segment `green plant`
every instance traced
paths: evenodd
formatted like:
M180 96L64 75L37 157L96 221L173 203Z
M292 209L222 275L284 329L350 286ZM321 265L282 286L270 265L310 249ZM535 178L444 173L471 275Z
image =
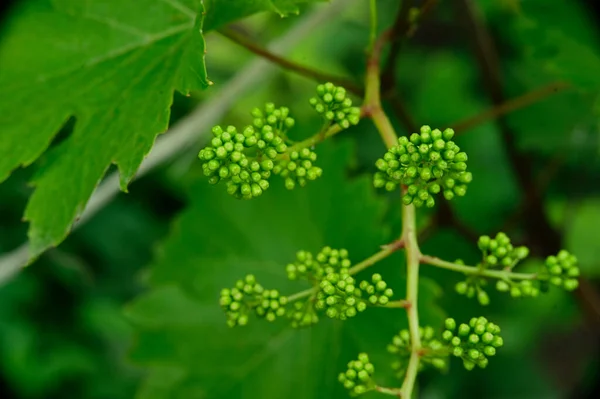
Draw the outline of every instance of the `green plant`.
M496 280L497 291L510 292L511 297L536 296L551 284L571 291L577 288L579 272L576 257L564 250L546 259L543 267L533 273L517 273L512 270L530 254L527 246L514 247L506 234L501 232L494 237L481 236L477 244L483 255L482 261L474 266L467 266L461 260L450 262L421 253L416 234L416 207L436 205L433 195L442 192L446 200L466 195L466 185L474 178L467 170L467 156L452 140L455 132L451 129L440 130L425 126L408 137L397 138L391 126L384 123L379 128L383 137L393 137L395 142L377 162L373 185L393 192L400 185L402 197L402 233L398 241L352 267L349 250L325 247L316 255L304 250L297 252L295 263L289 263L285 269L289 280L307 280L313 287L284 297L278 289L267 289L258 283L255 275L248 275L233 286L221 291L220 304L227 316L227 323L230 327L247 325L253 314L270 322L286 316L294 328L311 326L319 322L319 314L342 320L353 318L371 306L406 309L410 328L399 332L387 350L397 356L392 366L403 380L401 388L377 386L374 366L364 352L348 364L348 370L340 374L339 379L352 396L374 391L406 398L411 398L418 372L428 365L441 369L446 369L450 355L461 358L465 368L470 371L476 366L484 369L503 343L500 327L481 316L461 324L450 318L446 319L443 332L435 339L435 328L420 326L417 308L420 264L427 264L448 269L466 275L466 280L456 284L456 292L471 298L476 296L481 305L488 305L490 300L484 288L490 280ZM296 178L306 177L313 167L309 157L314 153L306 147L334 134L324 130L305 142L294 143L288 151L284 143L285 128L295 125L287 107L276 109L272 103L267 103L264 113L256 108L251 114L260 119L253 124L264 133L259 134L249 125L239 134L234 126L224 131L219 125L212 130L215 135L210 146L200 151L199 157L210 183L215 183L231 175L232 180L228 181L228 192L236 195L240 181L232 179L245 172L242 182L254 173L254 185L242 184L241 198L251 198L261 193L259 184L269 177L274 162L263 168L265 161L284 159L278 169L296 173ZM399 249L405 249L407 265L407 298L392 300L394 293L379 273L359 282L353 276ZM344 103L346 91L329 83L316 87L322 104L312 97L310 104L329 121L337 121L335 133L341 132L347 115L354 116L360 113L349 107L337 117L327 104ZM259 148L252 159L245 158L240 152L255 145ZM306 160L297 167L295 162L306 151ZM312 181L322 174L319 168L313 175ZM286 187L290 189L296 185L286 180ZM385 118L384 112L370 116ZM233 137L239 149L230 144Z
M131 397L137 388L137 399L196 398L307 398L392 395L398 397L464 397L467 384L476 397L547 397L573 388L574 382L553 383L541 366L572 370L582 378L598 368L591 361L593 344L582 339L583 354L569 347L569 360L547 362L594 314L594 278L597 274L598 188L589 184L598 174L598 58L594 42L597 32L579 3L515 2L459 0L454 2L338 0L326 5L304 0L22 0L2 19L0 50L0 176L0 216L0 345L0 396L52 399L75 395L84 399ZM118 191L144 175L142 180L91 223L92 218ZM144 377L130 367L130 360L143 367ZM2 285L34 261L35 267ZM247 51L273 63L249 59ZM125 314L133 328L118 313L126 302ZM210 59L208 80L203 57ZM139 293L139 280L150 289ZM233 23L261 11L272 11ZM257 41L273 41L263 48Z

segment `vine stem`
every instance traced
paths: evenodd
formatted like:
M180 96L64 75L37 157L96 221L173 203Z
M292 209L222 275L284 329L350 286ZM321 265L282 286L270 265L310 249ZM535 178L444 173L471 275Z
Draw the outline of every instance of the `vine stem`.
M400 239L388 245L383 246L382 250L367 258L354 266L348 271L352 275L356 274L365 269L373 265L383 259L387 257L397 250L404 247L404 240Z
M421 255L420 262L426 264L442 268L469 275L476 275L494 278L502 279L525 280L532 280L538 277L537 273L515 273L508 270L487 270L472 266L468 266L446 261L436 257L425 255Z
M413 204L407 205L402 204L403 225L402 232L402 239L405 244L405 248L407 267L407 290L406 301L410 304L406 308L410 335L411 347L411 355L403 383L401 389L401 393L400 397L410 399L411 397L419 367L421 344L419 330L418 297L419 268L422 257L417 239L416 220L415 208Z
M363 95L363 89L352 81L348 79L334 75L303 65L294 62L288 59L278 55L259 45L258 45L248 38L232 29L222 29L218 32L228 39L255 54L287 70L317 81L326 82L331 82L336 85L345 87L350 92L359 96Z
M361 110L363 115L371 118L380 134L382 139L388 148L397 144L397 136L393 127L390 121L382 108L380 90L381 85L380 72L380 60L381 52L386 41L390 38L391 33L388 29L375 42L371 53L367 62L367 66L365 88L365 96L364 103Z
M288 302L292 302L302 298L310 296L316 292L316 288L312 287L314 288L307 289L296 293L287 297Z
M391 388L379 386L376 386L374 390L380 393L394 396L398 396L401 395L400 390L397 388Z

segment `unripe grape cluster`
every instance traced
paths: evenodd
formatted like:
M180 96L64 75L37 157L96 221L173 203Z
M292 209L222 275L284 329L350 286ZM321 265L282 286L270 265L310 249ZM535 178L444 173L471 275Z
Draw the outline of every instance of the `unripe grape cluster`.
M483 271L489 269L501 269L509 272L520 262L528 257L529 253L529 249L524 246L513 246L509 237L504 232L498 232L494 238L483 234L478 240L478 246L482 253L482 261L476 266ZM507 276L498 280L495 284L496 289L500 292L508 292L511 296L515 298L527 296L532 297L538 296L540 292L539 283L529 280L513 281L507 273ZM455 288L457 293L471 298L476 296L481 305L488 305L490 301L489 297L484 288L488 283L487 278L477 275L472 275L457 284ZM461 260L454 262L459 264L463 264Z
M312 283L316 294L306 303L302 305L297 305L291 316L297 327L313 324L319 319L314 310L323 311L328 317L343 320L354 317L359 313L365 311L368 305L379 306L385 306L393 294L393 290L389 288L380 274L375 274L371 277L371 281L363 281L359 283L350 274L351 263L347 249L336 249L326 246L315 257L309 251L299 251L296 255L296 262L286 265L286 272L290 280L304 279ZM363 298L365 293L367 298Z
M287 303L287 297L281 296L277 290L268 290L258 283L254 275L247 275L244 279L238 280L233 288L227 289L223 289L220 294L220 304L227 316L227 323L230 327L246 325L249 320L249 316L252 311L259 317L264 318L268 321L273 321L278 317L284 316L286 312L285 307Z
M503 275L496 275L497 280L495 284L496 291L509 293L513 298L530 297L536 297L551 284L569 291L576 289L578 285L579 270L576 257L563 249L555 256L550 256L546 259L543 270L536 274L511 275L512 269L520 262L528 257L529 249L524 246L513 247L508 236L500 231L495 237L481 236L478 241L478 246L483 255L482 260L477 266L481 273L469 276L464 280L456 284L455 288L457 293L471 298L476 296L482 305L488 305L490 301L487 292L483 289L488 283L488 278L484 274L486 270L495 268L507 272ZM455 264L465 264L460 260L456 260Z
M360 353L357 360L350 361L347 365L347 370L339 374L338 379L353 397L363 394L374 389L376 385L373 380L373 376L375 369L368 356L366 353Z
M442 132L438 129L433 130L428 126L422 126L419 133L414 133L408 138L404 136L398 139L398 144L390 148L383 157L377 160L375 164L378 170L374 177L374 186L392 191L399 185L407 186L402 200L405 205L413 204L418 207L422 206L433 207L435 203L434 195L441 192L446 199L450 200L456 196L462 196L466 194L467 185L472 179L472 173L467 171L467 153L461 152L458 145L452 141L455 132L449 128Z
M326 121L337 124L342 128L346 129L352 125L358 124L360 117L360 108L352 106L352 100L348 97L345 89L329 82L317 86L317 97L312 97L309 101L310 105L314 108L317 113L321 114Z
M494 267L498 266L504 268L512 269L517 263L526 258L529 254L529 249L524 246L514 247L506 233L500 232L493 238L485 235L480 237L478 241L478 246L483 254L483 267Z
M226 183L228 193L238 198L249 199L259 196L270 187L268 180L275 165L274 160L278 155L286 151L287 147L280 137L276 136L271 127L265 126L259 131L248 125L241 134L233 125L224 129L220 126L216 126L212 129L213 137L210 145L201 150L198 156L201 161L204 175L209 177L209 184L215 184L222 182ZM247 157L245 151L248 149L255 149L261 153L263 158L260 162L256 159Z
M435 337L435 330L431 326L419 327L419 332L421 343L422 352L421 361L419 365L419 371L428 366L441 370L446 369L448 364L447 357L449 356L445 350L446 345ZM411 340L409 330L403 329L398 334L393 337L392 341L387 347L387 351L395 356L396 360L392 363L392 367L396 372L397 378L403 378L407 368L411 354Z
M568 291L573 291L579 286L578 279L580 271L577 265L577 258L566 250L562 250L555 256L549 256L545 262L545 267L547 274L547 278L549 283L556 286L561 287Z
M497 349L503 346L503 340L500 334L501 330L499 326L489 321L484 317L480 317L471 319L468 324L464 323L458 325L454 319L450 318L446 319L445 324L445 329L442 334L442 338L449 346L451 355L461 358L464 366L467 370L471 370L476 366L484 368L490 363L488 358L495 355Z
M301 143L295 144L287 135L288 130L295 126L295 120L291 117L289 107L276 107L274 103L268 102L262 109L254 108L251 112L253 124L240 131L234 126L221 127L216 125L212 130L212 138L208 146L202 149L198 155L202 165L203 172L211 184L224 183L229 194L241 199L251 199L259 196L269 188L269 178L273 175L280 175L284 180L285 187L291 190L297 186L304 187L308 181L315 180L322 175L322 169L316 165L317 155L312 149L307 148ZM358 123L360 116L360 109L352 106L352 102L347 96L344 88L328 83L317 86L318 96L310 100L311 105L329 122L338 124L342 129Z
M361 281L359 286L362 291L368 295L368 302L372 305L378 305L385 306L393 295L393 290L389 287L380 274L377 273L372 275L371 282L365 280Z
M366 302L361 298L362 294L361 290L357 287L355 278L346 273L331 272L319 283L319 290L317 294L316 309L325 311L327 317L343 320L356 316L359 312L363 312L367 307Z
M298 185L303 188L307 183L309 181L315 180L322 175L322 169L314 164L317 158L317 154L313 151L307 148L303 148L298 151L294 150L289 153L289 159L281 159L273 169L273 173L281 176L284 180L286 188L290 190L294 189Z
M288 129L292 128L295 124L295 120L291 117L289 108L285 107L281 107L277 108L274 103L266 103L263 110L259 108L254 108L251 112L253 119L253 126L259 130L266 126L269 126L281 136L286 137L285 135Z
M302 250L297 252L296 257L296 261L287 265L286 268L287 275L290 280L304 279L310 281L321 280L331 273L338 272L342 274L348 274L351 263L348 257L350 255L346 249L336 249L326 246L315 256L310 252Z

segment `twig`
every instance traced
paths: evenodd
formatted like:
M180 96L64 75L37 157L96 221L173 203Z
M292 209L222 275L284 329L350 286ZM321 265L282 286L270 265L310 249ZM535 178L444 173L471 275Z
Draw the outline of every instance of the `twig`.
M136 178L143 176L151 170L171 160L179 154L201 146L213 124L217 123L233 102L237 101L241 94L261 85L266 80L271 78L274 67L264 60L258 59L242 69L220 89L219 95L201 105L169 130L164 136L159 138L156 144L138 170ZM295 26L269 46L270 50L284 53L292 48L312 31L347 7L352 0L337 0L327 7L322 8L308 15ZM82 225L113 199L119 192L119 174L113 173L105 179L95 191L78 221L74 224L73 229ZM0 256L0 284L5 283L29 263L29 245L27 241L15 250Z
M420 259L421 263L426 264L469 275L475 275L495 278L500 279L504 279L508 278L518 280L532 280L538 277L536 273L517 273L506 270L495 270L483 269L473 266L468 266L446 261L436 257L426 255L422 255Z
M389 39L390 31L388 30L381 34L375 43L367 61L367 65L365 89L365 98L362 108L362 112L367 116L371 118L376 126L383 140L388 148L397 144L397 136L393 127L387 116L383 110L381 104L381 98L380 65L379 67L381 53L385 42Z
M463 133L485 122L499 118L499 117L510 113L538 102L550 96L566 90L570 88L570 84L563 82L554 82L504 102L472 117L450 124L457 134Z
M320 82L330 82L345 88L350 92L361 97L365 94L363 88L348 79L323 72L313 68L299 64L278 55L258 45L244 36L230 28L218 30L220 34L253 53L287 70Z

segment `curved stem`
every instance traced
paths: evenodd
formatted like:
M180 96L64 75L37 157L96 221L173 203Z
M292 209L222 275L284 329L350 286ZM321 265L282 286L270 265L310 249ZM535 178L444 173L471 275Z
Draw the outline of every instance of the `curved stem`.
M365 269L373 265L383 259L387 257L397 250L403 248L404 244L402 240L398 240L388 245L384 246L382 250L369 257L355 265L348 271L352 275L356 274Z
M500 279L525 280L532 280L538 277L538 273L515 273L508 270L489 270L483 269L473 266L468 266L446 261L436 257L426 255L422 255L420 259L421 263L427 264L438 267L469 275L476 275Z
M363 89L350 80L345 78L326 73L307 66L301 65L273 53L265 48L258 45L245 36L230 29L220 29L219 33L233 42L245 48L249 51L287 70L320 82L331 82L336 85L345 87L350 92L359 96L363 94Z
M307 289L296 293L287 297L288 302L292 302L312 295L313 294L317 292L317 287L312 287L314 288Z
M288 149L288 152L305 148L311 147L335 135L344 130L338 124L334 124L334 125L330 127L324 132L320 132L300 142L296 143Z
M375 43L376 39L377 31L377 9L376 0L370 0L370 29L369 44L368 51L371 52Z
M380 73L380 58L384 43L389 39L390 31L386 31L378 38L374 45L367 63L365 90L365 96L364 103L362 107L362 113L371 118L376 126L383 140L388 148L397 144L397 136L391 123L382 108L380 92L381 88Z

